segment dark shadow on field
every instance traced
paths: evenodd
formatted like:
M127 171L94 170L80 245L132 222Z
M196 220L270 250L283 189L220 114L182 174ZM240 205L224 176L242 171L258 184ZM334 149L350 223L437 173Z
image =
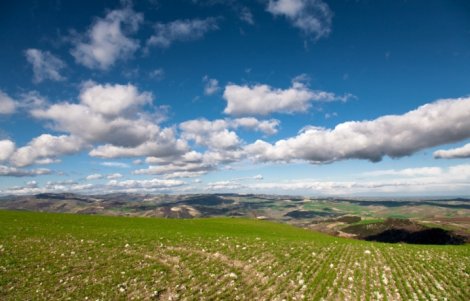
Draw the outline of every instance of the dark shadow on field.
M423 244L446 245L460 245L465 244L466 240L465 237L457 235L446 230L438 228L432 228L414 232L403 229L392 229L386 230L378 234L365 237L365 240L372 241L391 243L401 243L399 242L414 244Z
M310 218L321 217L334 217L342 215L340 214L327 212L319 211L307 211L299 210L295 210L285 214L284 216L293 218L298 219Z

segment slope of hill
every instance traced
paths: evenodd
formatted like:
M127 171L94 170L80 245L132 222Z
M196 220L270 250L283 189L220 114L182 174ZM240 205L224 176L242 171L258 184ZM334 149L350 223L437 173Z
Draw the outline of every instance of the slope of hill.
M470 300L470 245L454 246L442 246L387 244L343 239L271 222L237 218L187 219L157 219L0 211L0 300L229 300L447 300Z
M66 213L175 218L224 217L244 217L283 222L297 226L333 235L365 239L360 230L348 231L350 225L360 228L365 225L353 225L387 220L391 218L409 219L416 227L411 228L421 229L423 224L427 228L443 228L448 232L442 232L443 236L462 236L464 241L470 242L470 199L401 199L393 200L387 199L353 200L349 199L319 198L271 195L208 194L162 195L127 193L114 193L99 195L84 195L68 193L59 194L46 194L0 197L0 209ZM403 230L402 227L391 227L386 223L381 227L370 226L384 231L392 230L392 233L385 233L378 238L382 241L416 241L416 239L400 239L407 234L402 231L397 236L395 230ZM455 243L463 240L443 239L434 240L417 240L428 244L434 242ZM381 232L370 232L367 225L368 235L377 235Z

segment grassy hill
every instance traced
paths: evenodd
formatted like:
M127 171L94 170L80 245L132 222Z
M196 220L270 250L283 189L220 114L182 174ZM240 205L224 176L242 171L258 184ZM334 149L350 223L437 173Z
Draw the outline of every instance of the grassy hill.
M250 219L228 218L193 219L189 220L94 216L6 211L0 211L0 300L271 300L446 300L470 300L470 245L456 246L441 246L384 244L338 238L292 227L288 225Z

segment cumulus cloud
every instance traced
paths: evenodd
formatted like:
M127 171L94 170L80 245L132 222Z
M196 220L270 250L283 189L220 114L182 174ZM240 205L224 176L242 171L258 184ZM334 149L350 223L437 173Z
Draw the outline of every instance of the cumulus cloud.
M218 119L210 121L203 118L185 121L180 124L179 127L182 132L181 137L186 140L195 142L199 145L207 147L211 149L234 149L240 146L242 142L241 140L233 129L244 128L249 130L258 131L268 135L272 135L276 133L279 125L279 121L274 119L268 120L259 120L253 117L245 117L247 118L227 119Z
M81 64L91 69L98 69L105 70L114 65L116 61L127 58L133 54L139 47L139 42L129 36L137 31L140 25L143 21L143 15L134 11L129 7L111 11L103 18L98 18L92 25L86 34L82 37L76 40L74 47L71 52L77 63Z
M220 89L218 80L213 78L209 78L207 75L203 77L204 87L204 94L207 95L212 95L218 92Z
M33 169L29 170L25 169L19 169L19 168L2 165L0 165L0 176L17 177L32 177L40 175L45 175L50 174L53 172L51 170L47 169Z
M66 79L60 74L61 70L65 68L66 64L61 60L47 51L42 51L38 49L27 49L25 52L26 60L32 65L34 74L33 81L39 83L47 79L55 81L62 81Z
M180 124L180 128L182 131L181 138L188 140L194 140L197 144L214 149L232 149L237 147L241 142L236 133L227 129L228 125L225 120L219 120L209 121L205 119L196 119L184 122Z
M147 41L147 45L163 48L169 47L173 42L196 40L202 38L207 33L218 29L217 21L216 18L207 18L205 19L178 20L168 23L157 23L154 27L155 32Z
M15 151L16 147L14 142L10 140L0 140L0 162L8 160L14 152Z
M51 120L53 129L71 134L71 136L77 137L90 144L99 144L90 153L90 155L103 158L108 158L142 156L165 156L174 152L184 151L186 146L184 142L176 139L173 128L160 128L153 119L152 115L141 111L142 106L152 101L152 94L145 92L140 92L134 85L101 85L93 83L88 83L83 86L79 97L80 103L63 102L54 104L46 108L34 109L30 112L33 116L39 119Z
M434 152L434 157L439 159L443 159L464 158L470 158L470 143L467 144L461 147L447 150L439 150Z
M103 115L93 111L87 106L80 104L61 103L55 104L44 110L33 110L31 115L40 119L53 120L53 129L64 132L68 132L85 140L94 143L99 142L128 147L140 145L149 139L153 135L157 134L159 130L157 126L143 119L113 118L108 118Z
M135 86L129 84L127 85L112 85L108 84L102 85L91 82L85 84L79 97L82 104L86 105L94 112L107 116L112 117L124 114L128 111L149 103L152 101L153 97L151 93L147 92L139 92Z
M27 166L36 163L53 163L55 158L65 155L80 152L86 145L81 138L63 135L59 136L55 136L48 134L43 134L31 140L27 145L17 149L10 157L10 162L16 166L21 167Z
M278 132L278 128L280 124L280 121L275 119L265 120L259 120L253 117L245 117L241 118L234 119L229 123L235 128L239 128L239 127L261 132L267 135L273 135Z
M193 151L189 151L183 155L164 158L150 157L146 158L146 163L151 164L148 168L134 171L135 174L145 174L162 175L166 178L184 178L200 176L217 169L222 164L227 164L241 160L244 156L242 149L237 149L225 150L219 149L217 150L209 150L203 153Z
M0 115L3 114L11 114L15 111L17 104L16 106L16 101L13 99L11 97L1 90L0 91Z
M225 87L223 96L227 103L224 113L231 115L266 115L277 112L283 113L306 112L310 107L312 102L329 102L339 100L344 101L353 96L350 95L340 96L330 92L312 90L304 83L298 80L294 80L291 87L286 89L282 89L274 88L268 85L262 84L257 84L253 86L230 84Z
M275 16L281 16L287 18L293 26L298 28L305 34L316 40L328 36L331 31L333 14L328 5L321 0L269 0L267 7L268 12Z
M184 153L187 149L187 145L184 141L175 138L175 135L173 130L169 128L163 130L157 135L150 138L152 139L137 146L132 147L118 146L110 144L101 145L93 149L89 154L94 157L106 158L108 159L112 158L127 157L151 156L160 157L170 157L176 154Z
M365 159L375 162L380 161L385 156L396 158L410 155L420 150L438 145L450 143L470 138L470 98L460 98L456 99L446 99L425 105L402 115L388 115L369 121L355 121L338 124L334 129L329 129L314 127L306 127L295 137L280 140L273 144L260 140L246 147L246 151L258 161L271 161L286 162L294 160L304 160L314 163L324 163L347 159Z
M145 163L151 164L148 168L135 170L133 174L142 174L163 175L167 178L180 178L200 176L215 168L215 164L206 160L204 154L194 151L190 151L179 156L175 156L166 158L156 157L150 157L146 158Z

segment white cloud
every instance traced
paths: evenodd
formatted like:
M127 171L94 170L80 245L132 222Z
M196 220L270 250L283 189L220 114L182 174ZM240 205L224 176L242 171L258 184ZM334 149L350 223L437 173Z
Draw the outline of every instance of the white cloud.
M123 177L123 175L119 173L115 173L113 174L107 175L106 178L110 180L113 180L118 179Z
M436 158L443 159L464 158L470 158L470 143L467 144L461 147L447 150L439 150L434 152L434 157Z
M146 159L146 163L151 164L148 168L134 171L134 174L147 174L162 175L166 178L183 178L200 176L217 169L222 164L227 164L241 160L244 156L243 152L239 149L235 150L225 150L220 149L216 150L211 150L201 153L194 151L189 151L182 155L163 158L150 157Z
M381 176L395 176L416 177L437 176L442 174L443 172L442 168L436 167L421 167L417 168L409 168L398 170L393 169L385 170L378 170L369 172L365 172L363 175L376 177Z
M54 129L58 131L67 132L82 138L87 141L92 142L110 143L111 144L128 147L140 145L149 139L152 135L156 135L159 131L158 127L150 122L141 118L135 119L119 117L113 118L109 118L101 114L94 112L87 106L80 104L61 103L55 104L44 110L33 110L32 115L37 118L41 119L52 120Z
M253 117L245 117L247 118L227 119L218 119L210 121L204 118L189 120L181 123L179 127L182 132L181 137L186 140L190 140L194 141L199 145L207 147L211 149L220 150L225 149L225 150L238 148L242 144L241 140L233 129L244 128L250 130L262 132L265 134L270 135L277 133L277 128L279 125L279 121L274 119L268 120L259 120Z
M31 188L37 188L38 186L38 185L37 181L36 181L32 180L34 181L29 181L26 183L26 187Z
M242 118L232 119L230 123L234 128L240 127L257 131L261 132L267 135L273 135L277 133L278 129L280 123L279 120L274 119L266 120L259 120L253 117L246 117Z
M67 102L54 104L44 108L37 108L30 111L34 117L53 121L51 125L54 130L68 133L72 136L79 138L87 145L95 145L89 154L96 157L107 158L146 156L167 157L185 153L188 147L185 141L177 138L173 128L161 128L156 124L155 115L140 110L142 106L151 102L152 94L145 92L139 92L135 86L129 85L99 85L89 81L83 87L79 97L80 103L76 104Z
M90 144L99 144L89 154L93 156L107 158L142 156L166 156L173 153L184 152L186 147L184 141L176 140L173 128L162 129L155 123L154 116L139 110L144 104L151 102L152 97L150 93L144 92L139 92L137 88L132 85L100 85L93 83L87 83L81 90L78 104L65 102L54 104L44 109L33 109L31 112L34 117L53 121L52 126L55 130L69 133L73 136L78 137Z
M150 72L149 75L152 79L153 78L157 80L161 80L164 79L165 75L165 73L164 69L160 68L159 68Z
M213 78L209 78L207 75L203 77L203 82L205 83L204 88L204 94L207 95L212 95L218 92L220 89L218 80Z
M75 192L85 192L89 193L93 191L97 193L96 187L92 184L79 184L72 181L60 181L56 182L49 182L43 187L39 187L39 185L35 185L27 184L24 186L16 186L5 189L0 191L0 193L6 194L23 195L29 195L41 193L46 193Z
M100 164L100 165L108 167L127 168L131 167L128 164L120 162L103 162L101 163Z
M233 149L240 145L241 141L235 132L227 129L228 123L224 120L220 120L209 121L205 119L194 119L196 120L191 120L181 123L179 127L182 131L181 138L188 140L194 140L197 144L214 149Z
M86 180L90 180L89 181L101 179L103 178L103 175L99 174L90 174L92 175L88 175L86 178Z
M150 46L154 46L162 48L168 48L173 42L182 41L188 41L200 39L208 32L218 29L217 20L214 18L208 18L204 19L178 20L168 23L158 23L154 25L155 33L148 39L147 44Z
M43 134L31 140L27 145L17 149L11 156L10 160L15 166L24 167L35 163L39 160L42 160L38 163L54 162L54 159L62 155L73 154L82 150L86 145L80 138L73 136L68 136L64 135L58 136L53 136L49 134ZM49 159L49 161L42 161L45 159Z
M470 137L470 98L459 98L457 99L447 99L424 105L403 115L390 115L381 117L371 121L347 122L339 124L333 129L329 129L314 127L307 127L295 137L280 140L273 144L260 140L246 147L246 151L258 161L278 161L285 162L295 160L305 160L314 163L322 163L348 159L366 159L374 162L379 161L385 156L396 158L410 155L422 149L459 141Z
M38 91L32 91L22 93L20 97L20 101L18 102L18 106L23 109L30 110L45 107L48 103L47 99L42 96Z
M234 13L236 13L240 20L249 24L252 25L254 24L254 20L253 15L251 11L248 7L243 5L242 1L234 0L208 0L210 1L204 0L192 0L193 3L196 4L203 6L225 5L231 9Z
M17 177L31 177L41 175L45 175L50 174L53 172L48 169L35 169L29 170L23 169L19 169L15 167L0 165L0 176Z
M242 7L239 11L239 18L243 21L251 25L255 24L254 23L254 20L253 15L251 11L248 7Z
M65 68L66 64L61 60L47 51L43 51L36 49L27 49L25 52L26 60L32 65L33 69L34 76L33 78L34 82L39 83L47 79L55 81L62 81L66 79L60 74L61 70Z
M321 0L269 0L266 10L275 16L282 16L286 18L291 22L293 26L299 28L305 34L317 40L330 34L331 30L333 14L328 5Z
M138 30L139 26L143 21L143 14L134 12L131 8L127 7L122 9L110 11L104 18L100 18L95 21L84 37L77 40L74 47L71 52L77 62L91 69L100 69L105 70L114 65L116 61L127 58L133 54L139 47L139 42L129 37L129 35L134 33Z
M463 165L451 166L447 168L430 167L426 168L416 168L415 176L409 175L409 171L403 170L394 171L393 175L396 176L385 180L378 180L376 175L372 173L367 174L371 179L364 179L360 181L327 181L315 179L301 179L277 182L263 182L245 183L243 191L252 192L287 193L323 195L375 195L379 194L402 195L449 195L459 193L470 190L470 165L466 164ZM426 169L432 170L430 173L422 172ZM403 180L403 174L407 174L407 178ZM434 168L435 172L431 172Z
M167 178L182 178L200 176L215 168L215 164L211 162L206 162L204 155L195 151L190 151L179 156L165 158L153 157L149 157L146 159L146 163L151 164L148 168L134 171L134 174L144 174L163 175Z
M59 159L48 158L44 158L42 159L38 159L33 163L41 165L47 165L55 163L59 163L62 161Z
M211 182L209 183L205 186L206 190L213 191L221 191L236 190L238 191L244 187L244 186L239 183L232 181L217 181L215 182Z
M153 139L136 146L132 147L118 146L107 144L99 146L93 149L89 154L94 157L106 158L131 157L147 156L162 157L169 157L183 153L187 150L187 144L183 141L179 139L175 139L173 130L169 128L163 130L156 136L151 138Z
M10 140L0 140L0 162L8 160L14 152L16 148L14 142Z
M188 163L182 164L178 163L171 163L164 165L149 166L148 168L136 170L133 174L142 175L146 174L149 175L163 175L166 179L179 178L188 178L201 176L214 169L214 167L200 163Z
M151 189L164 190L175 187L181 186L185 184L184 182L179 180L159 179L152 179L150 180L128 180L122 181L112 180L108 182L108 186L129 189Z
M0 91L0 115L3 114L10 114L14 113L15 110L17 105L16 106L16 101L14 100L1 90Z
M82 104L86 105L94 112L111 117L122 115L143 105L151 103L153 98L152 94L148 92L144 92L140 93L136 87L130 84L124 85L112 85L108 84L102 85L91 82L85 84L79 97Z
M224 113L231 115L266 115L277 112L283 113L306 112L310 107L312 102L329 102L338 100L345 101L352 95L338 96L330 92L311 90L307 85L300 81L294 80L291 87L287 89L282 89L274 88L268 85L258 84L253 86L229 84L225 88L223 96L227 103Z

